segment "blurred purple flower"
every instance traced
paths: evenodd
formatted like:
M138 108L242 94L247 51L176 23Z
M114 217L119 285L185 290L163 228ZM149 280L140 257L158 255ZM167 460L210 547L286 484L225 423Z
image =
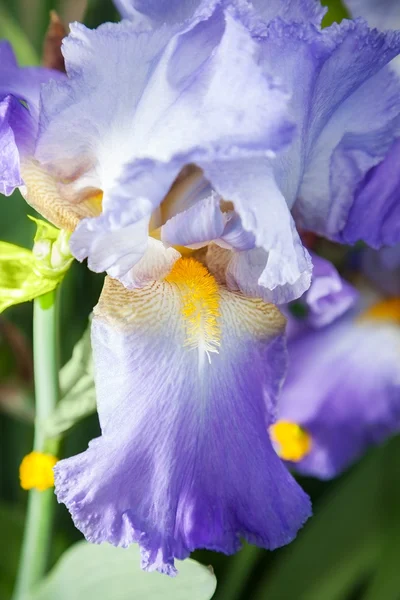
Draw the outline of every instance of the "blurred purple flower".
M311 326L293 327L295 334L290 336L288 344L289 360L288 374L280 398L277 425L272 425L271 434L278 426L276 448L279 454L287 458L294 448L299 451L295 462L290 464L300 473L326 479L336 476L347 467L372 445L380 442L400 430L400 378L398 364L400 345L400 298L377 299L375 294L364 290L355 306L343 316L326 327L315 329Z
M19 68L10 44L3 40L0 44L0 193L10 195L15 188L23 184L20 171L21 157L33 152L35 137L37 131L39 111L40 87L42 83L47 82L54 77L60 77L59 73L48 69L36 67Z

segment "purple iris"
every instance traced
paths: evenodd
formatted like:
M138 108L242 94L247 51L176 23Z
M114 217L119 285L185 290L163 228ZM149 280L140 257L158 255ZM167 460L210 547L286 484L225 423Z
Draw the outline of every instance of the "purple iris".
M32 154L34 147L34 142L38 124L40 89L41 84L47 82L54 77L61 77L59 73L46 68L32 67L22 68L18 66L12 48L8 42L2 41L0 45L0 193L10 195L16 187L23 184L20 171L21 156Z
M27 193L39 209L41 176L56 200L46 204L47 217L59 223L71 212L71 249L78 259L88 258L89 268L110 274L94 316L92 334L101 434L83 454L59 462L55 468L57 497L67 505L76 524L89 540L125 546L136 541L141 546L144 568L174 574L174 558L184 558L195 548L204 547L230 553L238 550L241 538L270 549L291 541L310 513L309 501L274 452L268 433L277 415L277 397L285 372L284 321L276 308L264 301L289 302L308 290L311 280L311 258L302 243L295 224L345 242L350 235L378 245L399 236L387 205L382 208L383 219L364 227L359 217L371 208L363 193L395 142L400 124L400 84L386 66L400 51L400 33L384 34L372 30L361 20L319 29L324 10L315 1L226 1L129 3L123 0L118 3L130 19L91 31L76 23L63 46L68 80L49 84L44 90L36 159L28 169ZM348 307L347 291L338 278L334 285L325 265L319 265L332 295L340 299L340 310L328 300L330 316L324 321L325 292L318 288L318 272L307 298L321 326Z
M289 461L297 472L325 479L336 476L367 450L371 445L379 443L400 430L400 381L398 363L400 344L400 297L380 296L364 287L356 303L354 290L346 283L349 292L348 299L352 307L344 315L325 327L314 328L310 325L293 329L288 343L289 359L288 375L284 384L279 404L278 422L270 429L278 453ZM343 306L343 298L337 296L338 303Z

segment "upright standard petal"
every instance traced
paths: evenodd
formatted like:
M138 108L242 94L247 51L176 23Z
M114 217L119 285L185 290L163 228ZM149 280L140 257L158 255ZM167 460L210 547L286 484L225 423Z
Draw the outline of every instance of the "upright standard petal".
M392 298L378 303L363 314L347 316L327 327L308 331L288 343L289 357L289 369L280 400L278 422L271 429L278 453L290 460L297 471L323 479L334 477L347 467L372 445L379 443L400 430L400 382L399 365L400 343L400 299ZM300 450L295 458L289 454L293 449ZM304 435L308 441L304 445Z
M158 569L171 575L175 573L174 558L184 559L194 548L207 548L231 554L240 548L240 538L267 548L275 548L290 541L310 513L309 501L274 452L266 430L273 420L276 398L285 369L285 350L282 334L285 321L274 307L229 291L217 283L204 266L192 259L185 258L178 261L166 280L129 293L117 282L108 280L95 313L92 331L99 415L103 435L92 442L85 453L62 461L56 466L56 492L60 501L67 505L78 528L93 542L105 542L125 546L137 541L142 549L142 566L148 570Z
M179 173L188 164L209 165L219 160L228 162L243 157L272 155L287 146L293 134L293 126L286 114L288 96L262 70L258 63L258 46L240 19L242 15L232 7L224 9L221 2L215 2L182 28L165 25L154 31L139 31L132 23L108 24L93 32L75 23L64 49L68 81L63 84L53 84L44 89L41 128L36 157L63 183L58 186L67 206L75 209L78 204L100 190L102 194L101 215L81 222L71 238L71 250L80 261L88 256L90 269L106 272L126 282L130 270L146 252L149 225ZM132 77L131 62L137 63L137 72ZM239 232L241 246L250 242ZM72 124L66 132L64 122Z
M387 232L378 221L374 227L363 225L364 216L372 207L371 193L367 198L364 189L379 174L373 169L383 161L399 134L400 82L386 66L400 51L400 32L381 33L376 30L370 30L362 20L341 22L321 31L301 23L288 23L278 19L268 25L260 38L263 54L263 64L272 74L281 75L290 89L294 90L291 102L292 112L301 132L295 143L275 162L273 169L276 180L298 223L305 228L342 242L362 239L368 243L384 243L388 237L396 238L396 231ZM390 209L392 199L389 195L379 206L383 214ZM351 216L352 224L352 239L347 240L346 225ZM385 228L397 229L393 218ZM397 183L397 174L391 171L390 177Z

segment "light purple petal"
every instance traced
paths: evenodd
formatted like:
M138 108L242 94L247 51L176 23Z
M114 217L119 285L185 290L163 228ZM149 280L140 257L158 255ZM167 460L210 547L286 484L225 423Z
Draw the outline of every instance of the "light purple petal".
M18 109L18 105L24 110L17 100L10 96L6 96L0 103L0 193L7 195L11 194L17 186L21 185L22 181L20 173L20 158L13 129L11 125L16 111L23 112Z
M90 268L97 271L107 270L114 277L122 278L140 257L140 246L145 237L146 224L165 196L181 169L187 164L275 153L288 144L293 132L293 126L286 117L287 95L263 73L258 64L258 47L233 10L223 11L218 5L215 10L193 22L180 32L170 26L140 33L128 22L104 25L93 32L76 23L71 29L72 33L64 44L68 83L53 83L44 89L40 133L37 156L77 193L88 188L99 188L104 191L102 216L79 225L72 239L72 250L77 258L89 257ZM121 227L140 227L139 240L129 244L130 234L121 233L121 240L117 240ZM147 215L136 209L136 201L149 207ZM111 258L106 256L107 246L111 245ZM137 66L132 76L132 64Z
M102 436L91 442L85 453L59 462L56 467L56 491L59 500L67 505L77 526L89 541L125 546L137 541L142 549L144 568L174 574L174 558L184 559L194 548L207 548L231 554L240 548L240 538L271 549L291 541L310 513L309 501L275 454L266 429L273 419L276 397L285 368L285 352L280 319L275 308L222 290L219 297L221 334L219 353L212 352L211 361L201 359L201 347L187 347L181 296L176 285L164 282L131 292L113 288L96 310L92 331L98 405Z
M398 177L400 170L400 138L393 144L383 161L376 166L369 169L359 183L354 196L354 200L347 217L346 224L336 238L343 243L352 244L362 239L374 248L378 249L385 245L393 245L398 243L400 239L400 189ZM335 170L343 176L345 171L339 163ZM376 149L380 155L385 143ZM349 162L350 169L354 170L354 166Z
M366 19L371 27L375 27L381 30L400 29L400 6L398 0L345 0L345 3L348 7L353 17L362 17Z
M397 325L383 322L356 321L349 317L324 329L310 331L289 343L289 368L279 404L279 418L297 423L306 429L312 438L311 453L294 466L300 473L326 479L336 476L373 444L380 443L390 435L400 430L400 379L398 365L400 342L400 330Z

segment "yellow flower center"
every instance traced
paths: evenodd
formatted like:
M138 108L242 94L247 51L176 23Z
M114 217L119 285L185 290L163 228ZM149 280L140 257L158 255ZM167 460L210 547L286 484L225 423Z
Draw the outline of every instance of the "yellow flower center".
M56 457L50 454L34 451L25 456L21 463L19 474L21 487L26 490L29 490L34 488L40 491L43 491L54 486L54 477L53 468L57 461Z
M400 297L393 297L381 301L377 303L362 313L359 320L372 320L392 322L396 324L400 325Z
M279 456L284 460L295 462L298 462L304 458L310 452L312 445L312 440L310 435L301 427L295 423L283 420L277 422L270 427L270 435L276 451Z
M206 353L209 360L211 352L218 352L221 333L218 319L220 315L219 306L219 291L217 282L204 265L192 258L181 258L175 264L171 271L165 279L168 282L176 285L182 294L182 314L185 321L187 336L185 346L192 348L198 348Z

